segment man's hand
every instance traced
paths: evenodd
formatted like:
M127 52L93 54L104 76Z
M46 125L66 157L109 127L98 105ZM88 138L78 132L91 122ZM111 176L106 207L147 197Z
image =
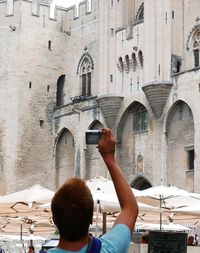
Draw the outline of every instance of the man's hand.
M107 128L103 128L102 131L102 132L98 147L99 151L102 155L102 156L107 153L112 153L114 156L115 150L115 148L116 142L111 130Z

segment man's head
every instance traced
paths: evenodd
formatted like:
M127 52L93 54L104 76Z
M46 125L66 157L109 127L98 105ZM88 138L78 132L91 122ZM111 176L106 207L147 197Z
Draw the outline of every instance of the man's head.
M55 194L52 200L51 207L54 222L58 229L61 237L66 240L72 242L78 241L87 235L89 226L92 222L93 212L93 204L94 206L92 195L89 189L83 180L76 178L71 178L64 183Z

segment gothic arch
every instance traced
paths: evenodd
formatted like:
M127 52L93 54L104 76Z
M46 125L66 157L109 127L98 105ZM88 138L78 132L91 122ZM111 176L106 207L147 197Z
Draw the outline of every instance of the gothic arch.
M139 8L136 15L136 22L138 22L143 21L144 17L144 3L142 3Z
M87 52L85 52L82 56L79 62L77 69L77 74L79 75L81 83L81 96L85 97L86 98L91 96L92 94L91 89L91 85L92 81L91 80L92 76L91 74L94 67L93 61L91 55Z
M91 65L89 66L92 71L94 69L94 65L92 57L88 52L85 52L81 57L78 64L77 69L77 74L80 76L82 74L82 70L81 67L86 60L87 62Z
M148 127L150 131L152 128L152 123L150 118L150 114L148 110L143 104L136 100L130 104L126 109L123 114L121 118L118 126L117 137L118 141L121 142L121 134L123 130L124 126L124 124L127 120L131 113L132 114L133 114L134 108L139 107L141 107L145 109L148 117ZM133 127L135 126L132 124L132 131L131 129L132 133L134 131ZM132 122L133 124L134 120L132 120Z
M152 161L153 143L152 125L149 112L143 104L137 101L133 101L127 108L124 112L119 122L117 133L117 152L118 162L120 166L126 174L127 178L131 178L134 175L142 172L151 174L153 167ZM141 143L145 143L145 147L143 144ZM138 119L138 122L135 120Z
M94 129L98 130L101 130L103 127L102 123L100 121L96 120L94 120L90 125L88 129L91 130L96 130Z
M200 31L200 25L198 24L196 24L193 28L189 34L186 45L186 49L189 50L192 48L192 44L194 44L192 42L196 33L199 31Z
M137 70L136 69L137 62L136 57L136 55L134 51L131 55L131 63L133 71Z
M150 182L146 177L142 176L139 176L137 177L132 181L131 186L132 187L139 190L144 190L149 188L153 186L151 184Z
M68 178L75 176L75 167L74 169L75 161L75 151L74 138L71 132L66 128L64 128L60 133L56 141L55 158L55 169L56 176L55 174L56 181L56 185L57 187L62 184L65 179Z
M125 58L126 72L128 73L130 69L130 64L129 55L126 55Z
M187 45L187 49L188 51L190 50L193 54L193 58L194 56L192 67L200 67L200 25L196 25L193 29L188 37Z
M167 165L169 180L169 184L173 185L176 183L178 187L183 187L186 180L191 187L189 190L193 191L193 177L188 177L187 171L193 174L194 166L194 161L195 157L194 156L195 152L194 139L194 123L193 114L191 109L187 103L182 100L178 100L172 106L169 111L166 122L166 130L167 152Z
M143 54L141 50L139 50L138 55L138 59L140 67L141 68L143 68Z

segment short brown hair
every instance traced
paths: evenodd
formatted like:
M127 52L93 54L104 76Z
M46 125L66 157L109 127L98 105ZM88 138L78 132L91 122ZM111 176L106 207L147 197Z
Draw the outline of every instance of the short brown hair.
M88 234L89 225L92 223L93 213L93 208L94 204L91 192L83 180L78 178L71 178L64 183L58 190L55 194L52 200L51 204L51 208L54 222L58 229L61 237L68 241L73 242L77 241L81 239Z

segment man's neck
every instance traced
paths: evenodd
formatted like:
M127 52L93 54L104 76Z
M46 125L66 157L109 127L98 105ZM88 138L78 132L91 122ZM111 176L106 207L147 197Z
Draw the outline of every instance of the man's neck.
M57 247L58 248L69 251L78 251L82 248L87 244L89 243L90 237L91 236L87 235L85 237L80 240L75 242L71 242L67 241L63 238L60 238L59 243Z

